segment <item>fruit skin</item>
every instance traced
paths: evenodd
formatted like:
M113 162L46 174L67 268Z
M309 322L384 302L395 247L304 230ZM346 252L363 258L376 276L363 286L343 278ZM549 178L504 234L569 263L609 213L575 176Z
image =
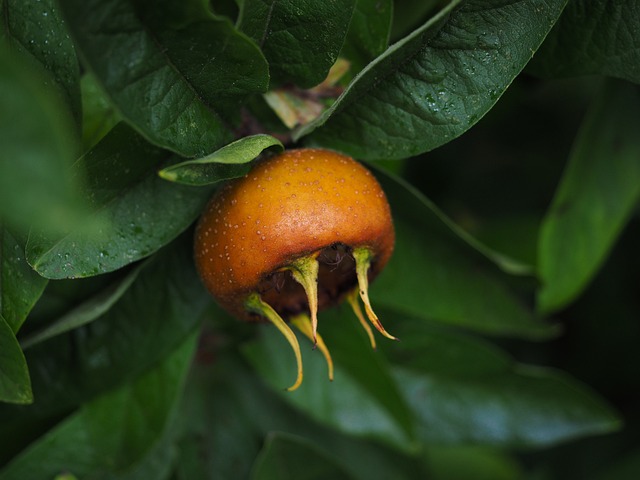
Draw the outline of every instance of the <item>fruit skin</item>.
M245 302L251 292L259 291L275 309L286 318L307 308L301 287L294 282L287 282L280 294L269 282L270 275L290 266L298 259L315 255L337 244L345 245L350 248L365 247L373 253L373 259L368 274L370 281L380 272L391 256L395 238L389 205L383 191L371 172L351 158L332 151L320 149L296 149L259 161L245 177L228 183L209 202L197 226L195 236L195 260L204 284L221 305L235 316L251 321L265 321L261 317L246 311ZM319 296L319 309L338 301L357 284L355 276L346 276L348 284L330 294ZM321 268L319 283L335 281L330 269Z

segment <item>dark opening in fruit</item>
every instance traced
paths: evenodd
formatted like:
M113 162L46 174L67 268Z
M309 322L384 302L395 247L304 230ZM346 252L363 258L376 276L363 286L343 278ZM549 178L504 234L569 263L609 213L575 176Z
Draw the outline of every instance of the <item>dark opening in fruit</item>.
M329 369L329 377L333 379L333 365L327 348L317 330L317 311L346 300L367 332L374 349L375 340L367 320L386 337L394 339L384 328L371 307L368 294L368 284L383 268L391 256L395 239L390 209L383 191L371 172L351 158L332 151L317 149L295 149L259 161L245 177L229 183L211 199L198 224L195 236L195 257L197 267L205 285L221 306L237 317L249 321L270 321L281 331L293 348L298 366L298 376L289 390L297 389L303 378L300 346L288 323L298 328L325 356Z

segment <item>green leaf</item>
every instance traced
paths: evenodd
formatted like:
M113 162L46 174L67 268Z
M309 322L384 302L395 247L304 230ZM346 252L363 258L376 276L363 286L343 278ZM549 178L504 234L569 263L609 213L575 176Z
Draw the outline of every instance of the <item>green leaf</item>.
M132 478L122 473L134 468L161 441L180 395L196 343L197 336L193 334L157 366L129 384L107 393L85 405L77 412L62 422L32 445L0 472L0 479L4 480L34 478L52 478L63 472L69 472L80 478ZM164 461L171 461L169 456Z
M391 417L395 424L383 438L408 448L413 428L411 415L383 357L373 349L355 314L346 306L321 312L319 330L333 358L335 369L334 382L327 382L327 367L319 351L305 352L306 340L302 341L304 373L304 381L301 387L294 392L283 393L283 397L312 417L346 431L360 433L367 423L358 418L356 414L347 414L348 408L353 408L351 404L363 406L373 402L367 418L371 419L375 410L380 410L383 417ZM270 325L266 328L265 337L259 346L247 347L245 351L256 368L279 392L293 374L292 351L287 348L277 348L283 346L283 340ZM377 342L389 342L385 338L379 337ZM402 429L403 435L397 435L397 428ZM356 398L365 395L370 398ZM352 421L344 421L348 416Z
M416 415L418 436L425 442L440 444L459 444L478 443L508 447L547 447L581 437L612 432L620 428L620 422L615 414L583 386L558 373L549 370L520 367L512 372L477 379L465 378L458 379L424 375L401 369L396 370L396 379L403 388L407 398Z
M441 0L424 0L418 3L413 0L394 0L393 5L393 19L391 35L392 40L396 40L401 38L422 25L430 14L437 13L438 7L442 7L443 3Z
M81 83L83 118L82 126L83 130L83 151L87 151L94 146L121 120L115 108L110 102L108 97L93 74L87 73L82 76Z
M239 28L256 42L268 60L271 77L271 86L282 84L293 83L303 88L310 88L322 82L337 59L345 39L356 0L329 1L323 0L243 0L239 23Z
M544 220L539 240L539 272L543 285L538 297L538 307L545 312L556 310L566 305L579 295L588 284L604 261L614 243L636 207L640 198L640 145L637 140L640 129L640 90L635 86L622 82L612 81L607 83L585 119L575 143L567 166L550 208Z
M614 411L585 386L565 374L551 369L528 366L516 363L499 350L481 341L459 335L426 328L409 318L398 318L398 335L403 340L401 344L381 344L398 366L394 370L395 378L415 416L417 436L426 444L447 445L483 444L504 447L545 447L584 436L611 432L619 428L620 420Z
M625 454L612 465L605 468L595 476L596 480L629 480L634 478L640 470L640 448L637 448Z
M87 299L79 305L59 318L59 319L21 341L22 348L26 349L55 336L59 335L87 324L97 319L108 311L124 294L131 286L138 276L140 272L146 264L142 263L131 270L125 277L114 283L94 296Z
M413 369L425 374L459 378L481 378L503 373L509 369L513 362L509 356L489 343L481 341L473 337L454 332L444 331L433 324L428 324L415 317L398 314L385 308L376 310L387 327L399 338L401 342L380 342L379 348L392 364Z
M250 162L256 158L266 149L274 147L281 151L285 148L278 139L266 134L259 134L242 138L227 145L211 154L199 159L182 162L163 169L158 174L166 180L188 185L201 186L243 176L250 170Z
M89 324L34 346L27 351L34 394L38 401L28 409L0 408L0 454L15 449L25 434L45 420L65 413L107 391L129 382L165 358L199 326L204 311L211 299L203 288L193 265L190 236L185 235L172 245L158 253L141 271L133 284L107 312Z
M426 450L426 457L430 472L434 480L466 480L472 478L476 480L518 480L524 478L522 470L515 461L506 454L495 449L479 446L429 446Z
M346 40L340 55L346 57L351 63L351 72L359 72L373 59L384 52L388 45L393 14L393 2L389 0L357 0L353 13Z
M16 334L46 286L47 280L37 274L28 264L25 258L24 245L25 241L12 233L9 229L0 224L0 313L11 328L14 334Z
M215 350L215 361L199 361L192 370L192 376L180 417L190 423L178 445L180 454L178 480L190 480L196 478L248 478L251 465L257 455L266 435L275 431L285 432L305 439L333 456L352 477L363 480L385 480L389 479L410 480L417 477L426 478L421 463L414 457L370 440L341 433L325 424L314 421L297 409L292 407L277 393L267 386L253 373L249 371L246 363L237 357L237 344L230 343L224 348ZM203 338L204 342L217 344L221 336L217 328ZM203 451L216 451L217 455L201 455Z
M337 101L315 121L301 128L296 135L296 139L311 134L307 142L337 149L360 159L401 159L434 149L458 136L470 128L492 107L529 60L559 16L567 0L526 0L515 2L500 0L471 0L463 2L454 0L423 26L390 48L367 67L349 86Z
M33 402L33 397L28 367L25 358L15 337L13 331L1 314L0 316L0 402L8 402L22 404L27 404Z
M69 113L56 94L46 86L46 81L41 72L22 57L6 50L4 42L0 42L0 157L0 219L18 233L26 232L34 224L44 229L59 231L75 221L81 209L78 201L77 184L71 177L70 166L75 154L74 128Z
M396 413L388 408L388 403L385 399L390 393L379 390L379 385L371 384L371 378L377 375L389 375L383 371L385 367L380 361L370 363L364 377L358 377L359 371L353 368L347 370L342 363L335 362L334 382L330 382L327 375L327 365L319 350L314 350L308 341L301 341L302 356L304 369L304 381L298 389L292 392L284 391L295 379L296 365L292 350L278 331L270 325L266 325L261 331L260 340L244 346L243 352L260 375L287 401L316 420L344 432L360 436L372 437L399 446L406 446L410 441L407 433L396 417ZM370 349L370 345L362 345ZM391 380L390 385L395 388Z
M303 480L321 480L330 478L334 480L354 480L352 476L347 473L335 458L303 438L283 433L272 433L267 439L265 445L253 467L251 480L277 480L287 478L293 478Z
M603 0L575 0L568 2L567 7L534 58L529 69L534 73L545 76L556 77L595 74L601 74L640 83L640 31L637 27L640 22L640 4L635 0L619 0L614 2Z
M235 31L229 21L216 19L206 12L199 18L175 26L182 18L167 18L171 5L164 3L158 5L124 0L62 0L60 4L84 61L117 107L123 118L154 143L185 156L205 155L232 140L229 105L244 95L265 90L268 82L267 64L255 45L244 36Z
M245 376L244 367L237 365L230 365L224 358L220 359L216 353L216 362L196 362L192 369L178 417L181 424L180 433L176 443L178 451L175 467L175 480L226 478L248 478L251 465L260 448L260 433L254 424L254 412L245 408L242 404L242 396L256 394L255 385L244 385L245 393L235 392L235 387L244 382L236 380ZM221 381L220 376L235 377L231 382ZM212 333L208 332L202 337L205 341L212 338ZM202 455L202 452L216 452L216 455Z
M17 0L2 0L0 11L0 39L4 39L11 48L30 58L46 72L46 81L43 77L43 82L57 89L63 101L70 109L78 125L82 115L80 100L80 83L79 66L74 46L68 34L65 23L56 7L56 0L40 0L36 2Z
M552 335L555 329L550 325L539 321L517 296L509 289L506 276L497 267L507 271L521 273L525 270L516 263L487 249L457 227L427 199L414 189L386 174L377 175L391 204L396 232L396 245L390 262L371 288L371 296L374 308L378 305L392 309L396 313L408 314L430 321L436 321L472 329L489 334L536 338Z
M32 232L27 245L27 259L40 274L48 278L68 278L92 276L112 271L147 256L172 240L192 223L200 212L211 193L210 189L195 189L163 181L157 175L157 169L172 156L167 152L151 145L125 125L119 125L93 149L76 162L74 168L78 175L86 174L86 201L91 215L87 220L61 237Z

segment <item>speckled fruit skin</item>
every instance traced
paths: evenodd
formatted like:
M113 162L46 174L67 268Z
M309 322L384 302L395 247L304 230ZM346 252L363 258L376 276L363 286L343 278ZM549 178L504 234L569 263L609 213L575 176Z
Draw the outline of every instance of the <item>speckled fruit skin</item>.
M201 217L195 232L194 252L196 264L205 285L222 306L235 316L248 320L261 321L245 310L244 301L269 274L289 265L298 258L313 254L338 243L352 247L367 246L374 255L368 276L371 280L382 270L392 254L395 238L389 204L379 184L370 171L351 158L335 152L321 149L298 149L288 151L258 162L246 176L229 183L212 198ZM319 307L326 307L330 301L321 297Z

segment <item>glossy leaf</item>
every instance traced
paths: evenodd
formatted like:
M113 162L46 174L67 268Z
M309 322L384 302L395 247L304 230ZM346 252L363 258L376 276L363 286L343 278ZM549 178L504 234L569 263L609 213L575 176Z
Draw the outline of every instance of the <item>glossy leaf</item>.
M550 446L579 437L616 431L620 425L619 419L606 405L583 386L558 372L537 368L519 366L515 369L499 374L475 378L463 377L458 378L424 374L400 368L396 369L396 380L403 389L416 417L418 435L424 442L440 444L464 444L475 443L513 447L535 447Z
M130 2L126 0L62 0L60 4L84 61L101 84L124 118L152 142L186 156L204 155L220 147L232 139L229 102L244 95L266 89L268 78L266 63L257 48L245 37L237 33L227 21L216 19L206 12L200 17L178 27L173 27L181 18L162 18L162 8L145 8L145 2Z
M78 175L85 173L87 177L85 198L91 214L88 220L61 237L32 232L27 245L27 258L31 265L42 275L48 278L69 278L90 276L112 271L147 256L172 240L189 226L198 215L212 190L196 189L163 181L156 175L157 169L172 157L167 152L152 146L126 126L120 125L74 165Z
M0 472L0 478L4 480L34 478L51 478L63 472L69 472L80 478L96 478L112 472L127 471L129 475L162 438L182 389L184 379L194 351L196 336L192 335L156 367L129 384L107 393L86 404L77 412L58 425L25 451ZM171 457L166 457L159 462L169 462ZM126 474L121 478L131 478Z
M389 0L357 0L352 16L348 34L345 43L341 52L341 56L346 57L351 64L351 73L357 73L376 57L384 52L388 46L393 14L393 2Z
M250 169L250 162L258 157L264 150L274 147L281 151L284 147L279 140L269 135L263 134L259 134L242 138L225 146L211 154L199 159L182 162L165 168L159 172L160 176L166 180L188 185L200 186L211 184L245 175Z
M0 314L11 328L14 334L16 334L46 286L47 280L38 275L28 264L25 258L24 246L25 240L15 235L7 228L0 224Z
M42 342L48 339L85 325L97 319L108 311L113 305L117 303L120 299L132 285L146 264L142 263L131 270L126 276L74 308L52 323L21 341L21 345L25 349Z
M372 286L371 296L374 308L378 305L390 308L398 313L411 314L429 321L436 321L464 327L491 334L538 338L553 334L554 329L551 325L541 322L507 286L505 275L496 268L496 264L508 271L524 271L516 263L491 251L463 233L426 198L405 184L396 181L386 174L380 174L379 178L391 204L396 231L396 244L392 258L386 268Z
M317 120L301 128L297 134L297 138L313 134L306 142L337 149L362 159L401 159L431 150L453 139L474 125L497 101L515 77L525 66L559 16L567 0L505 2L501 0L471 0L463 2L454 0L423 26L390 48L367 67L349 86L337 101ZM502 19L498 28L495 21L498 16Z
M322 82L337 58L345 39L356 0L343 0L339 2L320 0L243 0L239 28L256 42L268 60L271 77L271 86L292 83L303 88L310 88Z
M43 83L57 89L61 97L73 114L78 124L81 118L79 65L74 46L68 34L65 23L58 10L55 0L40 0L36 2L17 0L4 0L0 9L0 37L4 39L10 47L30 58L47 73L42 79Z
M300 437L279 433L268 436L264 447L253 466L251 480L277 480L285 478L293 478L303 480L321 480L329 478L339 480L347 480L355 478L348 474L336 460L315 445Z
M33 224L50 231L58 231L76 221L81 209L77 192L77 183L70 177L70 163L75 157L74 127L68 111L54 92L45 85L46 81L40 70L21 57L8 51L4 42L0 42L0 149L0 219L19 233L27 231Z
M402 344L382 343L383 351L393 360L395 378L414 414L417 436L425 443L439 445L461 445L478 444L506 447L545 447L584 436L615 431L621 426L617 415L608 405L585 386L563 373L549 369L518 364L498 348L479 340L429 327L411 317L394 317L386 313L387 325L395 319L397 335L404 340Z
M546 312L559 309L573 300L588 284L604 260L640 200L640 145L637 140L640 129L640 90L634 85L612 81L606 85L583 124L557 192L543 223L539 241L539 272L543 284L538 297L538 307Z
M28 368L23 354L11 328L4 318L0 314L0 402L6 402L22 404L31 403L33 398Z
M37 402L27 409L6 408L0 409L0 455L17 447L27 425L33 425L66 412L110 390L130 381L162 360L199 326L204 310L211 300L202 287L193 264L189 237L185 236L159 253L145 266L131 286L107 312L89 324L34 346L27 351L34 393Z
M530 71L544 76L561 77L580 75L601 74L640 83L640 31L637 27L640 22L640 4L634 0L618 0L614 2L603 0L574 0L569 2L559 21L553 29L532 61Z

